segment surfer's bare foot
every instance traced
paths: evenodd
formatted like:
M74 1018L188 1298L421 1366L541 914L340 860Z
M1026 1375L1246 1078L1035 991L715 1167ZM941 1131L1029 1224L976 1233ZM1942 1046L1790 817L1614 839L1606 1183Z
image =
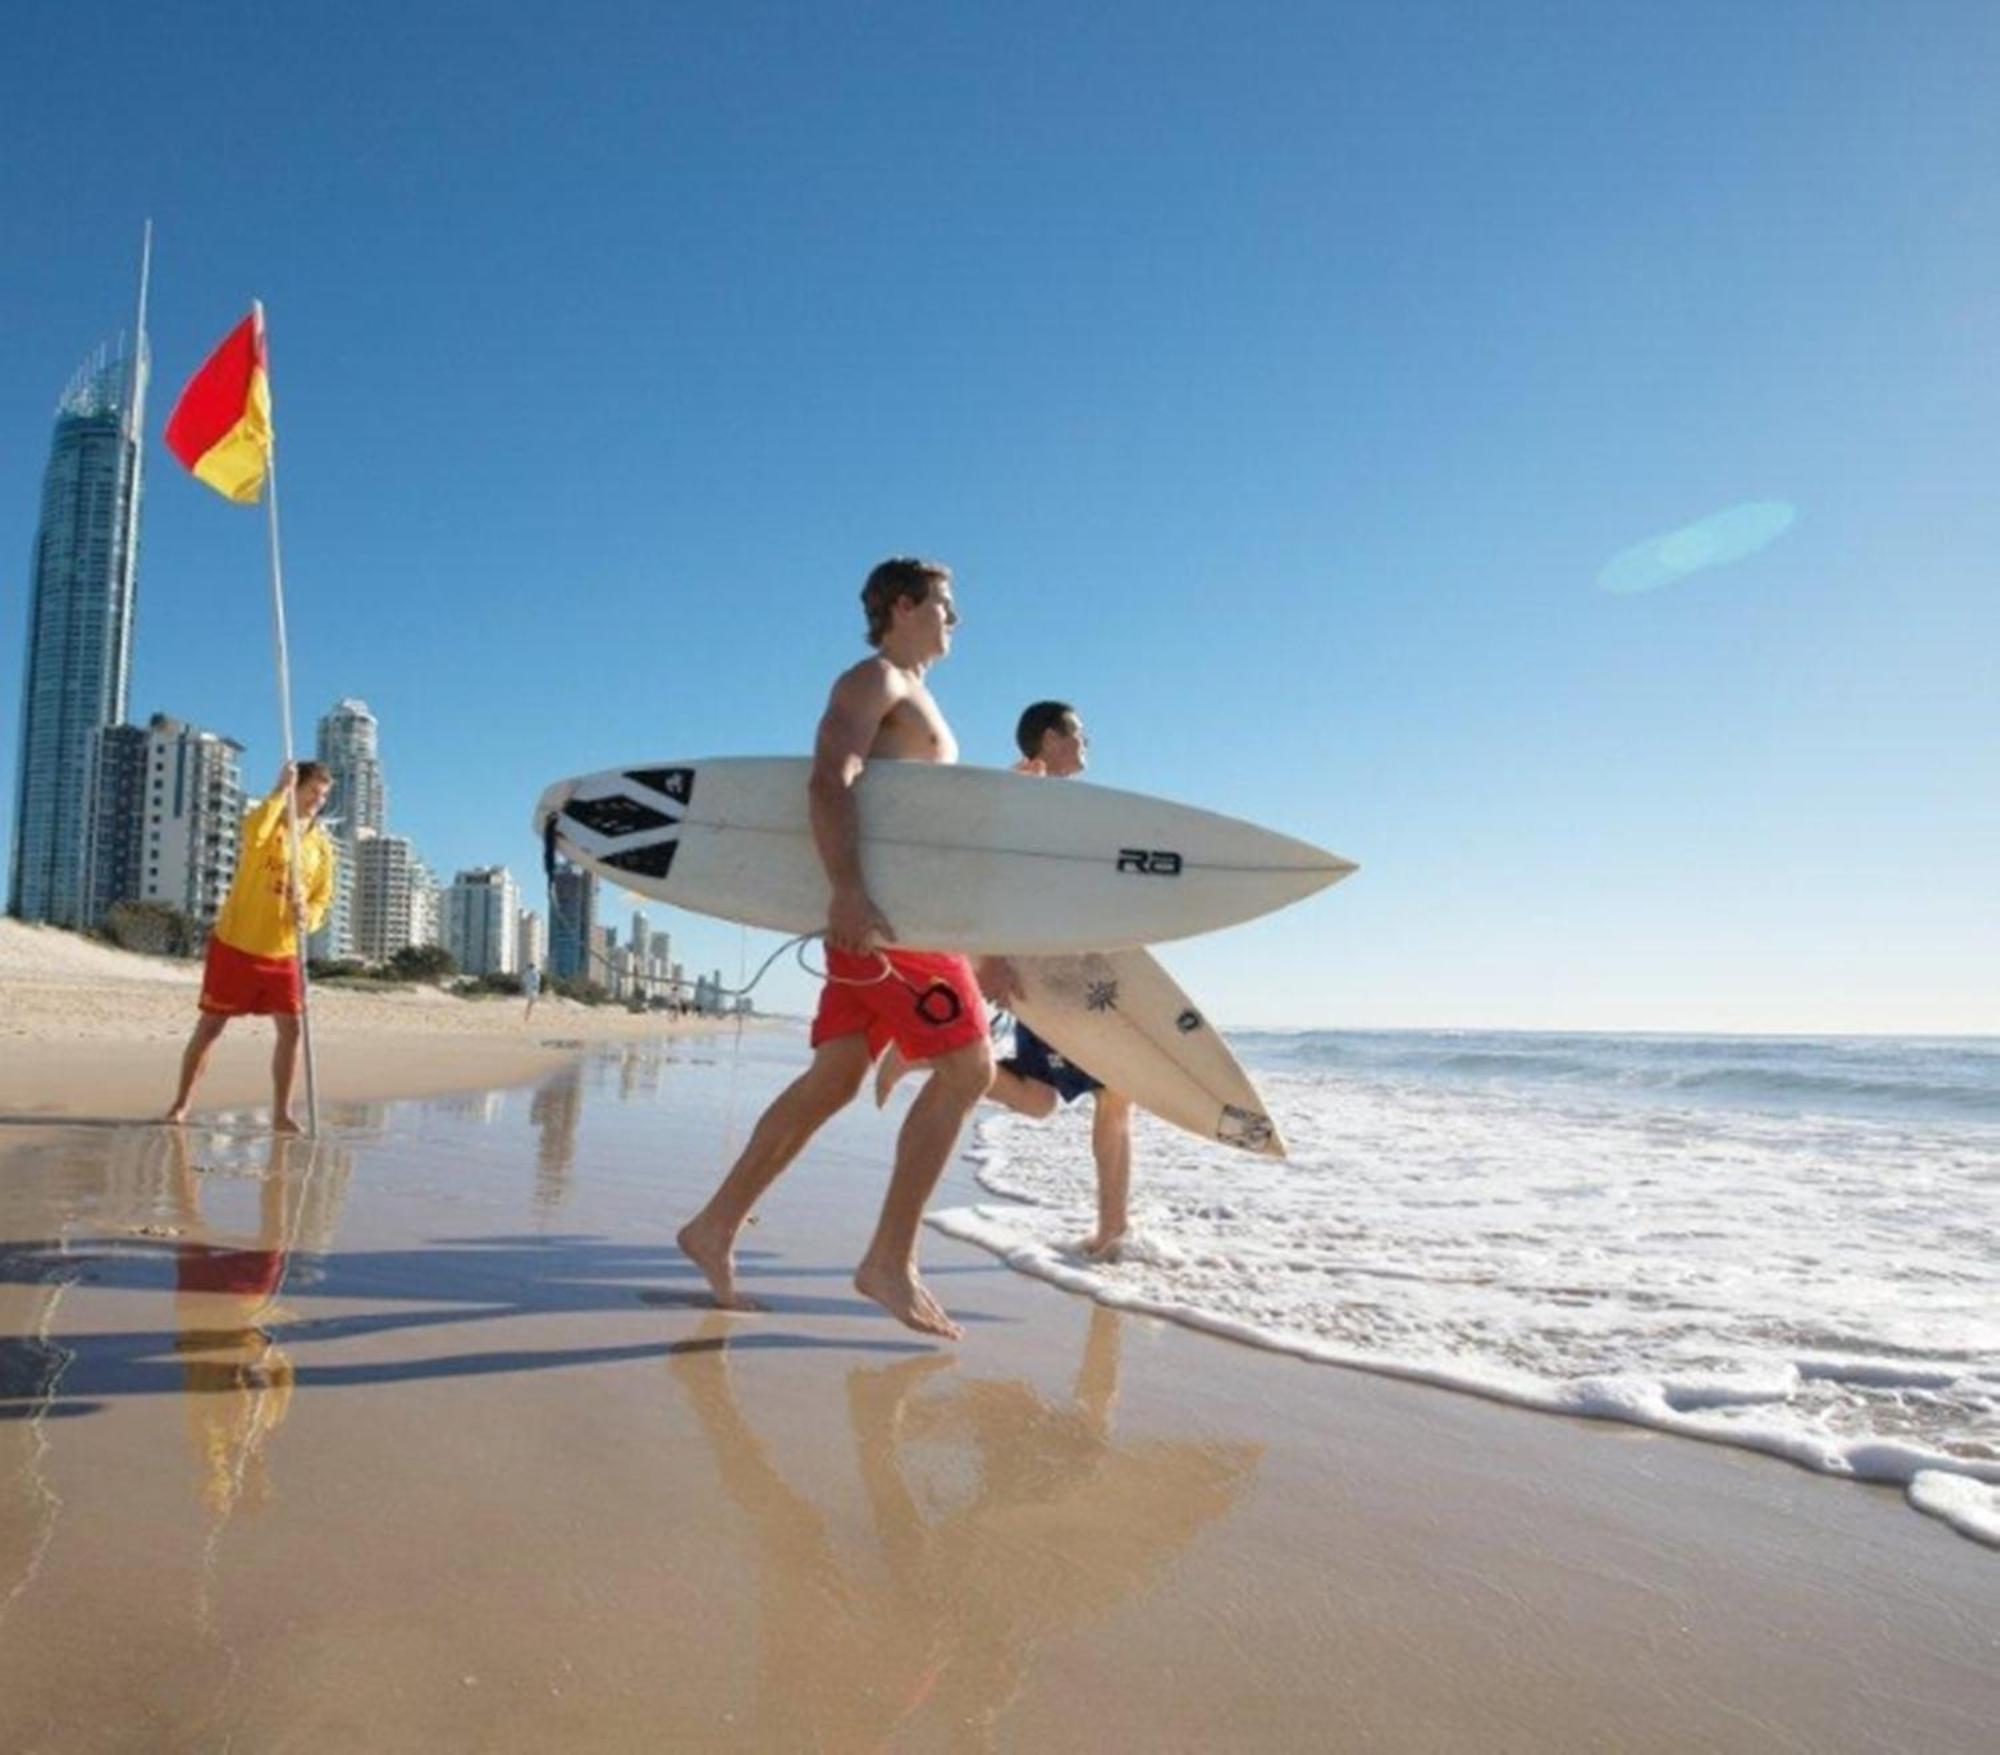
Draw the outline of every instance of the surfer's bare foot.
M302 1135L304 1130L300 1123L290 1115L276 1117L272 1125L272 1132L281 1135Z
M162 1124L174 1126L184 1125L187 1118L187 1105L183 1103L170 1108L161 1118Z
M678 1231L676 1242L683 1253L700 1269L707 1281L718 1309L734 1311L758 1311L764 1306L737 1291L734 1278L733 1237L717 1230L704 1228L697 1219Z
M1079 1246L1082 1253L1090 1259L1113 1264L1121 1258L1126 1235L1122 1230L1108 1233L1098 1232L1084 1240Z
M884 1051L877 1068L874 1091L877 1109L884 1107L895 1086L910 1069L910 1064L892 1042Z
M866 1259L856 1271L853 1283L856 1290L885 1309L891 1316L916 1331L951 1340L962 1339L962 1329L954 1322L920 1280L913 1265L907 1262L879 1262Z

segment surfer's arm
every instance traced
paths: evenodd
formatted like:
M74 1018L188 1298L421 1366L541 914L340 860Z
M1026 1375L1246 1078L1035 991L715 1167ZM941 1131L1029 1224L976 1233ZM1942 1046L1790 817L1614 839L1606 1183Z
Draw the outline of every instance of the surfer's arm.
M857 953L872 948L873 939L886 935L886 927L866 893L859 852L858 816L853 790L885 718L899 700L885 666L869 663L852 669L837 682L818 730L809 789L810 816L815 844L832 889L828 921L828 944Z
M974 966L975 979L985 997L994 1004L1007 1009L1021 993L1019 978L1012 963L1007 958L990 956L977 959Z

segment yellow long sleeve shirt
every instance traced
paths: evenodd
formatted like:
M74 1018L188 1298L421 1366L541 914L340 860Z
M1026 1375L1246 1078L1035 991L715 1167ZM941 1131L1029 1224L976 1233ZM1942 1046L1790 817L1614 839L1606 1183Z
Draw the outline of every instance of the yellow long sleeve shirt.
M289 858L285 790L281 788L256 806L245 818L236 872L228 898L214 928L214 935L229 945L254 957L279 958L297 955L297 940L287 903ZM303 828L299 837L307 932L318 928L325 916L334 894L334 851L328 833L316 822Z

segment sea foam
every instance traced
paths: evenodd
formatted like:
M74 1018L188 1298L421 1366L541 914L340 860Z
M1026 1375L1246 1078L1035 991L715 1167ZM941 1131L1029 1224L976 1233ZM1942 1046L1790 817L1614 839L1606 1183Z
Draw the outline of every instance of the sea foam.
M1831 1475L1905 1485L1917 1506L1984 1541L2000 1533L2000 1120L2000 1055L1979 1044L1743 1043L1677 1039L1316 1035L1242 1044L1294 1152L1282 1165L1231 1153L1139 1118L1133 1236L1117 1263L1095 1264L1075 1248L1093 1221L1087 1102L1043 1124L992 1115L974 1139L979 1181L1000 1200L935 1215L932 1223L1064 1288L1307 1359L1377 1370L1557 1412L1624 1421L1771 1454Z

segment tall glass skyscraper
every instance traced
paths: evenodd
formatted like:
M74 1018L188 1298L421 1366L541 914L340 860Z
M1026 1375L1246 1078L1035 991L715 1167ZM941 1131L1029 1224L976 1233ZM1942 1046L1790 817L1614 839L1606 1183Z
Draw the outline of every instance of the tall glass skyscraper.
M32 561L7 911L23 919L72 926L84 924L87 882L85 860L94 733L126 716L137 574L144 407L149 360L145 334L146 267L142 264L137 337L130 348L101 351L75 374L58 405Z

